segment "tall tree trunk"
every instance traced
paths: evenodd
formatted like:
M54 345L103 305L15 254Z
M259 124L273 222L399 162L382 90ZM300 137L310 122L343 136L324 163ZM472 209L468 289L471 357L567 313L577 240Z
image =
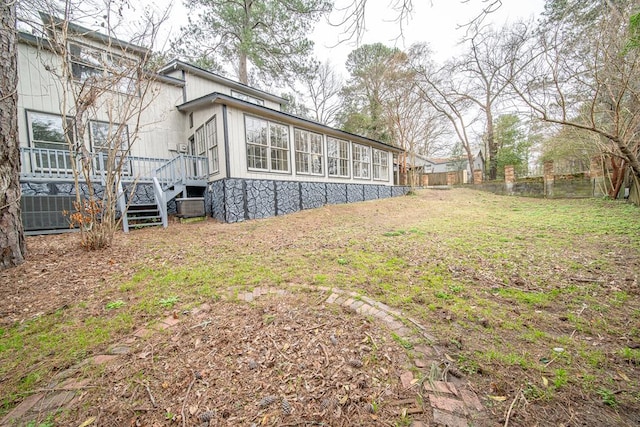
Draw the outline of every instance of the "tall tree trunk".
M493 117L491 109L491 104L487 102L486 112L487 126L487 146L489 161L489 179L494 181L497 177L497 153L498 149L497 144L495 139L494 130Z
M625 163L622 158L619 162L612 156L610 160L613 171L611 178L611 187L608 194L610 198L615 199L617 198L623 182L626 169Z
M246 53L242 52L241 52L239 56L239 79L240 83L242 83L246 85L248 85L248 78L247 61L247 57Z
M20 202L21 193L19 180L20 166L20 157L17 127L17 75L16 12L15 1L3 1L0 7L0 80L0 145L0 270L21 264L24 260L26 249L23 227L21 219Z

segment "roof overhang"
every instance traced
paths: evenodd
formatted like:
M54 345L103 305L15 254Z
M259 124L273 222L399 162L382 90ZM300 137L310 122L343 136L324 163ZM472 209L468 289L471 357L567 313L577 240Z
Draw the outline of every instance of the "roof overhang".
M61 28L66 24L66 28L69 33L78 35L82 37L108 46L112 48L115 46L125 52L131 53L141 57L146 56L151 54L151 50L146 48L123 41L84 27L71 22L66 22L64 20L40 11L40 15L45 27L45 31L55 31Z
M163 74L176 70L182 70L195 75L221 84L230 88L244 93L280 104L283 104L287 101L283 98L269 93L243 84L203 69L194 65L176 59L170 62L159 70L158 73Z
M405 151L400 148L375 140L334 128L317 122L248 102L222 94L215 92L177 106L177 109L182 112L190 112L202 109L215 104L228 105L248 113L257 115L284 123L323 133L336 138L350 140L354 142L365 143L374 147L397 153Z

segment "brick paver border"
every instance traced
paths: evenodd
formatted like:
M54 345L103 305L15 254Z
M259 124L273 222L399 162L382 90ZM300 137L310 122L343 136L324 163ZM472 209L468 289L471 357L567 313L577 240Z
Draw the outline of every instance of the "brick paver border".
M246 302L252 302L263 295L284 295L301 289L319 292L326 294L325 303L346 307L361 315L371 316L399 337L414 344L410 356L413 366L401 368L400 383L407 389L416 388L415 392L425 396L423 405L429 408L431 420L440 426L457 427L490 425L483 406L476 393L459 379L453 377L448 381L437 381L425 380L433 363L437 365L443 362L441 357L442 351L435 345L436 341L419 322L405 315L400 311L358 293L325 286L297 285L286 290L272 287L256 287L251 292L230 288L224 294L225 299L237 299ZM31 420L37 419L47 412L53 412L74 403L79 387L88 385L86 380L78 380L81 368L88 363L99 364L110 364L121 355L130 353L132 344L161 330L172 328L179 324L181 319L170 315L153 326L138 329L122 343L114 344L106 354L95 356L56 375L49 385L48 391L34 394L25 399L0 421L0 425L25 424ZM425 409L418 406L416 399L399 402L410 407L406 408L407 414L422 414ZM211 309L211 305L204 304L192 311L192 315L202 316ZM421 371L421 381L415 381L412 370L416 368ZM425 427L424 421L414 421L411 427Z

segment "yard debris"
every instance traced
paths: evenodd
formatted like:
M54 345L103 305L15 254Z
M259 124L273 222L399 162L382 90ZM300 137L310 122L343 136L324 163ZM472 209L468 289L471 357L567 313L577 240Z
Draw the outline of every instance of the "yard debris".
M172 327L170 338L160 332L131 342L131 355L122 355L120 361L107 366L105 374L95 379L97 388L83 397L83 404L72 416L85 419L93 414L90 408L102 408L116 424L126 424L131 411L147 406L150 410L136 412L136 420L142 425L164 424L168 418L181 425L216 426L287 424L283 417L295 416L295 421L312 423L329 419L331 425L376 425L376 419L392 420L398 418L397 411L387 402L415 396L416 388L404 389L395 373L395 366L411 365L406 350L395 341L381 323L347 310L336 311L308 302L317 299L313 294L296 294L283 296L264 295L249 304L220 300L209 304L215 305L205 316L181 316L180 323ZM145 380L134 380L139 388L127 392L124 399L113 399L112 394L103 391L126 388L127 379L141 375ZM335 345L330 344L330 336L339 337ZM160 411L151 409L150 399L154 408L173 408ZM201 328L205 318L207 328Z
M278 400L277 396L270 395L261 399L259 403L258 402L258 407L262 409L266 408Z
M286 415L290 415L292 412L292 408L290 404L286 399L287 398L283 398L281 403L281 407L284 414Z

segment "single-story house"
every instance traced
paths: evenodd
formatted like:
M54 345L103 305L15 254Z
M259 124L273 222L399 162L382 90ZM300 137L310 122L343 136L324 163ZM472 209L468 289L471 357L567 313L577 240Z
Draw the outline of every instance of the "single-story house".
M133 212L150 223L156 218L166 226L166 213L180 213L181 204L204 205L204 212L220 221L233 222L284 214L325 205L383 198L406 194L407 187L394 186L394 159L401 152L399 148L283 112L283 98L234 81L180 60L173 60L152 75L153 94L141 115L135 142L128 140L131 131L138 126L135 122L118 123L121 136L130 147L122 178L126 188L135 182L135 193L127 194L128 213L122 217L125 230L134 220ZM22 167L21 177L23 222L28 233L42 233L69 228L61 212L71 209L75 193L69 162L79 160L70 158L67 133L74 119L73 112L60 106L73 105L66 101L54 74L61 63L58 50L51 48L45 32L39 36L19 32L18 55L18 112ZM131 62L147 53L145 49L74 24L69 24L68 56L76 84L86 84L88 77L107 74L105 62L120 56ZM89 137L95 187L100 195L105 136L115 124L107 111L96 108L85 132ZM129 87L112 87L110 97L141 96ZM46 15L42 16L50 22L63 22ZM140 213L154 211L146 217Z
M434 185L433 182L442 182L443 184L447 182L446 174L452 172L459 172L459 177L456 182L463 183L469 183L474 170L479 170L484 171L484 157L481 149L475 156L471 168L467 156L461 156L446 158L434 158L412 153L406 154L406 164L400 166L396 165L395 170L403 170L407 173L412 176L416 185ZM402 178L400 182L405 182Z
M424 169L424 173L436 173L460 171L464 171L466 170L469 175L472 175L474 170L480 170L484 171L485 163L484 156L482 150L479 150L477 154L474 157L472 165L470 167L467 155L447 158L425 158L426 162Z

